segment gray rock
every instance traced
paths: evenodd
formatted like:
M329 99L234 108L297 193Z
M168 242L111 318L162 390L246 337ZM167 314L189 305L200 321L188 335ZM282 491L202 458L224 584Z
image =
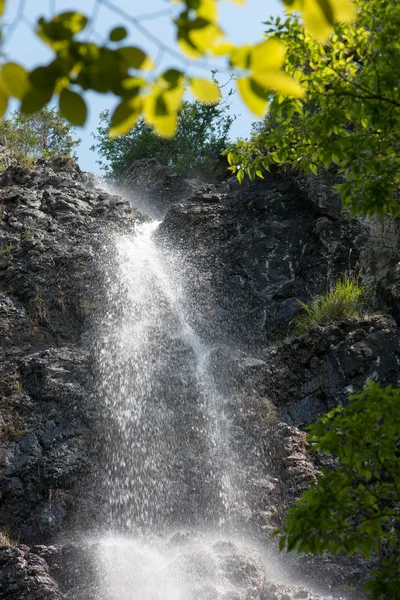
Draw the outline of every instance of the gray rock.
M33 170L11 165L0 177L0 200L4 208L0 225L1 246L5 251L0 271L0 333L0 452L1 456L0 493L1 502L0 529L6 527L14 538L42 541L61 531L73 507L84 493L81 482L90 468L90 429L96 415L92 405L89 354L84 348L86 333L97 302L96 290L99 278L93 259L103 249L109 227L128 231L145 218L125 199L86 185L86 178L73 160L60 157L49 161L40 161ZM95 213L100 204L103 210L101 216Z
M57 584L50 576L47 564L42 558L25 547L0 546L0 600L64 600L65 596L61 592Z

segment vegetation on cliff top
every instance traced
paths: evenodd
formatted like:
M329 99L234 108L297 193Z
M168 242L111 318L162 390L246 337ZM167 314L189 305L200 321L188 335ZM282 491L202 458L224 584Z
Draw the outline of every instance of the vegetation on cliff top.
M274 164L298 168L316 173L319 168L334 165L343 177L337 188L340 192L344 206L352 209L353 213L369 214L390 212L395 216L400 215L400 146L399 142L400 134L400 3L396 0L355 0L359 8L359 17L356 23L335 25L334 33L327 44L320 44L305 32L300 21L294 16L282 21L278 18L267 22L267 35L284 42L287 49L284 65L287 72L298 81L308 93L302 98L274 96L263 128L254 133L250 140L243 140L230 149L228 156L232 169L240 180L246 175L253 179Z
M153 128L140 118L133 129L126 136L109 137L110 113L105 110L100 116L100 123L94 137L96 142L92 149L97 151L100 156L99 164L109 178L116 180L120 179L131 165L134 160L145 158L156 158L161 164L169 166L184 177L197 177L204 178L208 181L212 181L218 169L218 157L227 146L229 142L229 131L234 118L230 113L230 107L227 101L212 105L185 101L178 115L178 124L175 136L169 140L161 137L154 132Z
M0 118L0 143L2 147L9 151L9 157L4 156L3 162L14 159L23 164L29 164L40 158L51 158L61 154L71 154L81 141L76 138L74 129L62 116L56 109L46 107L32 115L26 115L18 111L14 111L9 118Z

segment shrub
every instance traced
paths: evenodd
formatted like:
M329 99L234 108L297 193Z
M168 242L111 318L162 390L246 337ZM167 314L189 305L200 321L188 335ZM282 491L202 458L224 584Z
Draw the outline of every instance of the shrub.
M79 145L80 140L75 138L75 130L62 116L55 108L46 107L31 115L24 114L17 111L12 112L9 118L0 118L0 148L6 151L1 160L3 168L7 167L14 158L18 163L28 167L32 166L37 159L44 159L69 154Z
M91 149L98 152L101 158L98 163L108 179L119 181L135 160L147 158L155 158L162 164L172 167L175 171L184 177L198 177L211 181L217 178L222 165L222 173L227 172L225 162L219 163L218 157L229 143L229 133L234 117L230 113L230 104L224 101L214 105L206 105L199 102L185 101L179 113L177 131L173 139L167 140L154 133L153 128L141 117L127 135L117 137L113 139L109 138L110 116L108 109L100 114L100 124L93 136L96 142Z
M358 278L345 276L336 283L333 289L327 292L317 299L308 304L299 301L300 306L304 309L303 313L294 319L293 323L296 333L300 335L311 329L313 326L322 325L338 322L349 316L358 316L365 305L368 294L368 289L366 285L360 285Z

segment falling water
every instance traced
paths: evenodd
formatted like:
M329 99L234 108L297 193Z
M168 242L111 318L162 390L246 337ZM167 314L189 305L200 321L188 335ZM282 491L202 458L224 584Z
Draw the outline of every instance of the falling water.
M107 525L116 531L147 532L170 526L172 522L179 524L200 522L215 525L224 521L237 499L238 491L233 484L235 461L229 451L228 424L221 411L223 399L217 390L209 366L210 352L196 333L190 321L183 283L179 277L179 257L172 252L160 251L152 237L159 223L152 222L141 225L133 237L121 236L114 239L112 259L108 263L106 310L99 335L99 391L105 405L107 420L106 496L109 502Z
M263 588L257 578L264 577L259 555L246 554L246 560L232 541L221 542L225 535L240 536L235 526L238 513L247 511L239 454L232 443L231 425L225 409L227 398L219 391L212 374L212 347L204 342L196 331L193 316L196 307L190 307L185 290L190 283L181 256L155 242L156 221L139 225L134 236L117 235L110 241L105 261L105 297L97 344L98 396L102 405L104 428L104 463L101 483L104 508L100 518L104 535L98 544L100 579L98 598L102 600L178 600L259 599L260 595L248 595L239 577L245 573L251 589Z

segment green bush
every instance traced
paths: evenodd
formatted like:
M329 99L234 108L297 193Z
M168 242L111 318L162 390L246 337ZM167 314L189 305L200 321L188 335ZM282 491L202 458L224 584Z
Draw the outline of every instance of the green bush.
M100 114L100 124L93 136L96 142L91 149L100 155L98 163L108 179L117 181L121 180L134 161L147 158L155 158L162 164L171 167L183 177L199 177L210 182L217 179L222 166L222 174L227 173L225 162L219 163L218 157L229 143L229 133L234 117L230 111L230 103L224 101L214 105L206 105L199 102L185 101L179 113L177 131L174 137L170 140L158 136L153 129L144 119L140 118L128 134L111 139L109 135L110 113L106 110ZM226 99L230 98L230 92Z
M1 159L0 167L6 168L14 158L20 165L29 167L33 165L37 159L50 158L62 155L69 155L79 144L81 140L75 138L75 130L55 108L46 107L31 115L24 114L17 111L12 112L9 118L0 118L0 149L6 150L5 154Z
M288 512L280 541L281 548L316 554L345 552L349 555L360 553L368 560L372 554L380 559L364 589L370 592L372 599L400 600L400 478L400 388L385 387L371 381L363 391L349 398L347 406L336 408L308 427L311 450L336 461L336 469L322 468L315 485L306 490Z
M339 280L335 285L333 289L327 292L310 304L298 302L305 311L292 321L296 334L300 335L311 329L313 326L322 325L338 322L346 317L359 315L365 305L368 294L368 289L366 285L360 285L358 278L347 276Z

